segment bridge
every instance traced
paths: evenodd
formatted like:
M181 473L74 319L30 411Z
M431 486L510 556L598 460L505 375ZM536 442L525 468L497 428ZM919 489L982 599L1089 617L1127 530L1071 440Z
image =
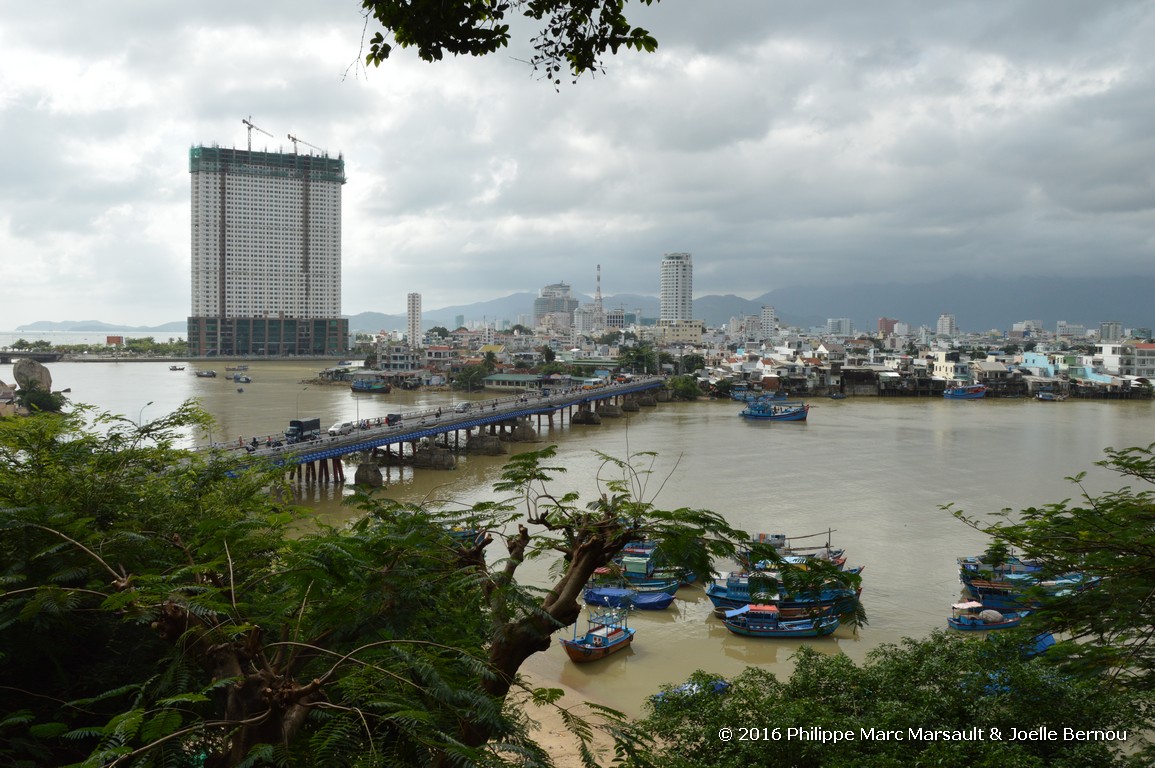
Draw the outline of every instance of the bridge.
M317 440L287 445L257 445L246 448L248 463L267 462L286 467L305 466L307 477L316 473L319 464L322 479L327 479L330 461L336 479L344 480L341 458L349 454L370 452L376 449L416 444L423 440L435 441L441 436L464 431L467 435L475 428L483 429L488 426L503 426L526 419L546 417L551 425L555 414L576 408L580 411L591 410L601 401L620 399L662 388L666 383L663 377L649 377L586 389L579 389L547 394L522 394L481 401L471 401L471 410L466 413L437 409L402 414L401 422L388 426L384 417L364 419L350 435L324 435ZM201 446L197 450L219 450L221 446ZM240 450L245 446L230 446L230 450Z
M32 359L42 363L47 362L56 362L63 358L64 353L60 352L54 352L4 349L0 351L0 364L10 364L16 359Z

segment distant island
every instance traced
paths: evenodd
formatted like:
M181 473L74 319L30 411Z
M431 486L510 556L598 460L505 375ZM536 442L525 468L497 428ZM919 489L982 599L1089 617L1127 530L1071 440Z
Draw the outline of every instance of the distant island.
M38 321L33 323L21 325L14 329L17 333L32 332L51 332L94 333L103 332L116 333L123 332L144 333L148 332L165 333L178 333L183 334L187 329L187 321L175 321L155 326L136 326L112 324L94 320L84 321Z

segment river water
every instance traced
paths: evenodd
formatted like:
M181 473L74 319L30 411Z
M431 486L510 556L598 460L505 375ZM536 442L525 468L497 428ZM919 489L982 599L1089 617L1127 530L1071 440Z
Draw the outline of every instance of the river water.
M635 613L630 619L638 634L632 648L594 664L572 665L558 644L525 665L539 683L560 682L589 697L636 715L659 683L680 681L697 668L732 676L748 665L763 665L783 678L791 672L791 654L803 642L827 653L845 653L860 662L871 648L944 627L949 604L959 595L955 557L982 551L986 540L940 508L947 503L976 515L1078 498L1083 491L1064 478L1087 471L1083 486L1090 494L1122 487L1128 482L1093 465L1108 447L1146 446L1155 441L1152 402L901 399L851 398L837 401L818 399L804 423L748 423L738 417L739 405L731 401L667 403L594 426L543 428L536 447L558 444L557 464L568 468L556 490L576 490L587 501L597 493L598 451L622 458L638 452L658 452L644 494L662 508L692 507L713 509L743 530L800 536L832 529L832 544L847 548L849 565L865 565L863 600L870 623L856 632L841 627L833 636L812 641L763 641L730 635L715 618L700 586L682 589L670 611ZM213 433L189 437L201 443L281 433L290 418L320 417L323 428L335 422L445 405L462 399L459 394L431 391L355 395L346 387L311 384L320 363L251 363L252 384L237 384L224 378L223 362L217 361L218 379L196 378L192 362L182 373L168 370L169 363L59 363L50 365L54 390L69 388L73 403L88 403L134 420L158 418L189 398L197 398L218 421ZM406 501L439 498L468 502L489 498L503 461L500 457L468 457L454 471L384 469L388 495ZM353 514L340 502L350 489L330 485L300 487L300 501L331 522ZM0 366L0 379L11 382L11 366ZM525 574L530 579L545 578L541 570Z

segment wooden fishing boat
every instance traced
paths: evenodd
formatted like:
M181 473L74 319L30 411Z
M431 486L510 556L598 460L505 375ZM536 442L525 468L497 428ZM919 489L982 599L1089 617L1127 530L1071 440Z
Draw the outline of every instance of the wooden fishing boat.
M950 607L952 611L947 620L949 628L961 631L982 631L1004 629L1018 626L1031 611L1018 611L1002 612L985 606L979 601L967 601L954 604Z
M788 620L781 617L777 605L751 604L727 612L723 622L727 629L735 634L751 637L768 638L816 637L831 634L840 625L837 616L830 615L813 618Z
M802 421L806 420L810 406L800 401L789 401L761 398L751 402L738 414L747 419L767 421Z
M635 608L641 610L663 610L669 607L674 599L674 595L665 591L642 592L628 586L621 587L593 586L586 589L583 593L583 598L588 605L592 605L617 608Z
M946 388L943 393L944 398L958 400L967 400L980 399L986 396L987 386L980 384L969 384L957 383Z
M560 641L570 659L576 663L585 663L597 660L624 649L632 643L636 631L627 626L628 611L624 609L591 610L586 632L579 637L575 624L575 632L573 640L562 638Z

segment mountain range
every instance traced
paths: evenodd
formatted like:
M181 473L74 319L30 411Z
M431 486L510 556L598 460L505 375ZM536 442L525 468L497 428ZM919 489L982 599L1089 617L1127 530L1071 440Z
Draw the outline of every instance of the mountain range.
M734 317L759 314L763 305L773 306L782 324L806 328L825 325L828 318L850 318L858 331L874 332L880 317L892 318L916 328L923 325L934 327L940 314L953 314L958 328L965 332L1008 331L1014 323L1030 320L1053 332L1058 320L1096 330L1102 322L1115 321L1127 328L1155 326L1155 278L1131 276L1082 278L1036 277L993 280L968 276L957 277L914 285L886 283L847 285L816 285L776 289L751 300L733 295L706 295L693 300L695 319L702 319L708 327L718 327ZM532 315L534 292L519 292L498 299L423 311L423 327L441 326L452 329L458 316L470 321L513 322ZM20 326L15 331L126 332L184 333L187 323L182 320L155 326L116 325L98 321L43 321ZM405 329L406 315L367 311L349 316L351 331L370 332ZM660 304L656 296L619 294L603 298L604 307L640 311L643 318L657 318ZM592 303L592 297L574 294L581 303Z

